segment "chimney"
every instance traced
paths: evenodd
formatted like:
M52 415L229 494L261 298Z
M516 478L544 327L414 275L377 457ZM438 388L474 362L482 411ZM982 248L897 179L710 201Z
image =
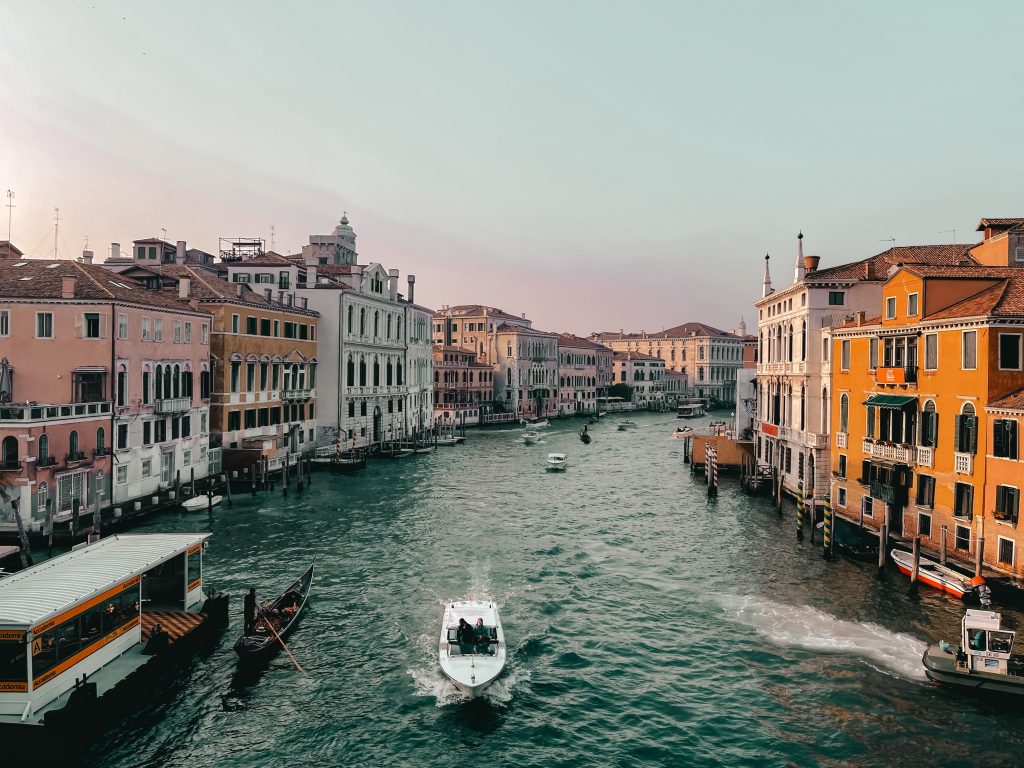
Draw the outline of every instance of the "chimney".
M268 304L272 303L273 299L273 289L269 288L265 288L265 297Z
M866 318L866 311L859 311L855 313L856 325L858 327L862 326Z
M178 298L184 300L190 298L191 290L191 279L187 277L183 277L179 279L178 286Z
M72 276L63 276L61 284L61 297L65 299L74 299L76 290L76 278Z
M397 288L398 284L399 270L395 269L389 269L388 274L389 292L390 300L395 301L397 297Z
M238 298L242 298L244 290L244 283L236 283L236 294Z
M807 274L813 273L817 270L820 260L820 256L806 256L804 259L805 265L805 269Z
M87 249L82 251L82 262L90 265L93 263L93 259L94 255L93 251Z
M527 319L526 314L524 311L521 315L522 319L525 320Z
M110 248L110 258L116 260L120 258L120 243L112 242Z
M315 263L306 265L306 287L314 287L317 283L317 266Z
M415 279L415 275L411 274L407 276L408 289L408 293L407 298L409 303L412 304L414 303L414 295Z
M179 265L185 264L186 256L186 241L176 241L176 248L175 263Z

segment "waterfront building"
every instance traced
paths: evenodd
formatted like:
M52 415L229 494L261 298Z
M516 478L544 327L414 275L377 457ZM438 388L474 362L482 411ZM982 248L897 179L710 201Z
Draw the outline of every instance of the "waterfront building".
M820 504L829 487L829 436L828 415L831 390L820 330L844 324L857 311L877 311L883 286L891 268L902 263L943 264L972 263L969 245L951 245L896 247L858 262L820 269L818 256L803 256L803 236L799 236L792 283L779 291L773 288L766 255L761 299L754 304L758 311L757 368L759 424L755 442L758 463L775 469L786 493L794 495L802 482L805 494Z
M559 416L596 412L598 397L606 397L614 370L608 364L614 354L607 348L590 340L565 333L557 336L559 365L558 412Z
M663 358L636 352L614 352L615 382L626 384L632 388L632 402L638 408L648 408L659 410L665 408L665 392L663 380L666 368Z
M456 346L474 351L479 362L494 365L497 358L496 333L500 325L518 326L528 329L532 328L532 322L526 318L525 314L518 316L508 313L501 309L482 305L457 305L444 307L433 314L433 343L448 346Z
M839 516L876 533L884 522L893 536L920 538L925 549L941 552L943 539L949 556L1020 575L1018 516L1020 476L1017 430L1024 380L1022 342L1024 319L1024 271L1016 267L960 266L907 264L895 267L884 284L872 319L859 312L851 322L824 333L831 350L832 393L831 398L833 506Z
M433 349L433 378L434 382L433 409L435 423L443 425L479 424L482 413L492 402L494 390L492 366L478 362L476 353L463 347L435 345Z
M730 407L735 399L736 371L743 366L744 349L753 343L746 335L745 323L741 323L739 336L699 322L690 322L651 335L644 331L627 334L620 329L619 333L605 332L593 334L590 338L620 353L637 352L662 359L666 369L687 375L689 386L688 395Z
M664 394L667 408L674 408L680 401L685 400L688 390L688 375L666 368L663 376Z
M558 402L558 338L555 334L539 331L522 324L502 322L493 333L495 401L501 411L506 409L522 418L539 418L557 414Z
M17 500L24 519L36 530L42 526L49 501L57 524L71 519L76 505L84 513L153 493L172 484L178 470L204 478L208 471L208 402L193 385L194 377L209 376L209 314L175 295L151 290L97 266L80 262L6 259L0 263L0 353L4 381L0 382L0 444L3 450L4 525L11 525L11 500Z

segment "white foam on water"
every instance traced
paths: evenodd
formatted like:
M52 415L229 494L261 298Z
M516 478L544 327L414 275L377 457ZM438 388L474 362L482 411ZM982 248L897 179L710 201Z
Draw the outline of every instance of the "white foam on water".
M434 665L407 669L408 674L412 677L414 686L414 695L434 698L438 708L470 701L469 697L443 675L438 665ZM507 667L502 675L483 691L482 698L495 706L503 706L512 700L515 691L523 689L529 684L530 672L524 669L509 670Z
M823 611L807 606L791 606L752 596L719 595L714 598L725 612L741 623L749 626L775 645L836 654L856 655L876 670L911 680L926 680L921 660L927 644L910 635L894 632L872 623L856 623L841 620Z

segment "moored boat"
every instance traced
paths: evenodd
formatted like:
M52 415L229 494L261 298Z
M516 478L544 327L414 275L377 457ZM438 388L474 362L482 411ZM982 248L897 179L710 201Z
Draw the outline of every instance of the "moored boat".
M1012 653L1015 632L1003 627L1000 613L984 610L968 609L962 619L960 643L956 648L944 641L928 646L922 657L926 677L935 682L962 687L974 691L1007 694L1024 694L1024 656Z
M276 599L258 611L253 627L236 641L234 649L243 662L255 662L265 660L275 653L282 645L282 641L295 627L307 601L314 573L314 565L310 565L307 571Z
M181 502L180 506L190 511L205 509L220 504L223 498L221 495L215 495L209 496L201 494L184 500Z
M947 566L943 565L924 557L919 557L918 580L930 586L962 599L976 600L983 605L990 604L990 590L982 577L972 577ZM905 550L892 549L891 556L901 572L909 577L912 573L913 555Z
M443 614L439 645L439 662L443 673L464 693L472 698L478 697L501 673L506 661L506 645L497 608L492 601L469 600L447 602Z
M705 410L703 404L699 403L687 403L677 406L677 418L697 418L705 415Z
M550 471L562 471L566 469L568 465L567 458L564 453L549 453L546 459L546 469Z
M536 429L544 428L548 427L550 423L548 418L534 420L529 422L529 427Z

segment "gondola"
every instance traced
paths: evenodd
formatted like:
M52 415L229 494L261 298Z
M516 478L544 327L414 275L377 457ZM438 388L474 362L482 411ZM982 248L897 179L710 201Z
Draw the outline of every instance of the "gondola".
M267 623L266 613L282 617L274 627L278 636L284 640L297 623L308 598L315 567L311 565L308 570L281 595L271 603L268 611L258 610L254 630L249 634L244 634L235 642L234 649L242 661L248 663L266 660L275 653L281 644ZM296 606L294 612L286 610L292 605Z

